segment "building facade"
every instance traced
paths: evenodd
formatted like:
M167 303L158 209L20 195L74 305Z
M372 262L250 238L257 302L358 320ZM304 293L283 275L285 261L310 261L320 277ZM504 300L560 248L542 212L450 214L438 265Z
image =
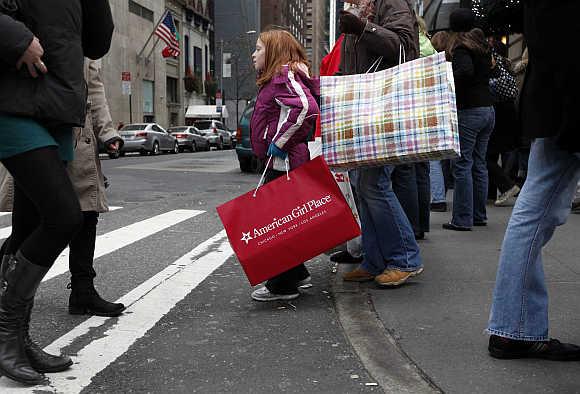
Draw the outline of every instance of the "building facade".
M329 52L329 2L325 0L307 0L306 25L306 36L305 47L310 61L315 74L317 74L323 57Z
M216 77L218 87L223 89L223 101L227 108L228 117L224 119L226 126L234 131L238 125L239 118L248 102L256 95L257 90L255 82L256 76L251 58L260 29L261 25L260 19L261 15L260 10L261 4L268 1L252 0L215 0L215 19Z
M272 27L277 28L282 28L293 34L302 45L306 45L306 26L307 0L268 0L261 3L261 31Z
M128 0L128 2L110 2L115 24L115 30L110 52L102 60L102 72L112 116L115 123L157 122L164 127L184 124L187 107L192 103L206 103L204 80L213 72L213 47L211 41L213 35L212 0ZM166 10L171 10L179 36L181 55L175 58L163 58L162 53L165 43L152 34ZM184 79L189 72L194 78L188 78L187 85ZM191 83L191 79L197 82Z

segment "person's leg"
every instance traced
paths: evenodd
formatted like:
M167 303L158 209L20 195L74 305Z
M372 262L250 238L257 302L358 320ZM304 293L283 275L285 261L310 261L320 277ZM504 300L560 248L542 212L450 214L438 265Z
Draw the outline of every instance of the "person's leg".
M499 158L499 154L488 154L487 159L487 166L489 177L489 182L495 186L499 189L500 193L504 193L511 189L515 184L504 171L502 167L498 163ZM494 193L489 197L493 197L494 202L497 198L497 190L494 190Z
M415 168L415 164L402 164L394 167L391 177L392 184L392 188L404 211L412 226L414 233L416 234L420 232L419 207L418 199L417 180Z
M361 219L363 238L364 261L360 266L373 275L377 275L388 269L395 269L406 272L413 272L421 268L422 264L419 252L419 248L415 240L411 225L392 189L390 178L392 167L379 167L359 170L359 196L361 208Z
M489 322L487 332L497 336L522 341L548 341L548 295L544 275L542 259L542 248L548 243L557 227L565 222L570 210L570 202L580 178L580 157L562 150L550 139L538 139L533 144L530 157L528 177L516 203L506 231L501 252Z
M71 275L71 293L69 299L69 314L87 314L101 316L111 317L120 315L124 311L125 307L122 303L113 303L106 301L100 297L94 286L94 279L96 275L94 268L94 253L96 237L96 231L99 213L93 211L83 212L84 219L83 225L81 229L70 242L69 267Z
M473 222L480 225L487 223L486 205L488 190L488 183L487 160L486 161L488 143L495 124L495 115L493 107L481 108L480 126L473 153L473 160L474 160L472 172L473 182Z
M472 176L473 160L473 152L475 147L477 136L479 130L477 126L477 116L468 110L461 110L459 113L459 132L460 140L461 156L453 161L453 171L455 179L453 202L452 219L450 224L461 228L468 229L473 226L473 180Z
M3 164L14 178L15 188L13 219L17 228L9 247L14 247L15 253L4 276L2 286L4 290L0 296L0 373L21 382L34 384L42 382L44 378L39 372L61 371L69 367L73 362L67 357L59 357L50 355L42 351L29 337L28 328L35 293L40 283L57 257L66 246L82 222L79 202L63 165L55 147L45 147L2 160ZM40 219L38 226L26 237L19 235L20 218L29 219L35 209ZM25 206L29 211L18 211Z
M435 204L438 203L446 203L446 193L445 182L443 174L442 166L440 161L429 161L430 171L430 175L431 197L431 203Z
M430 206L431 196L430 173L430 166L428 162L415 163L418 194L419 222L421 232L429 232L430 228Z

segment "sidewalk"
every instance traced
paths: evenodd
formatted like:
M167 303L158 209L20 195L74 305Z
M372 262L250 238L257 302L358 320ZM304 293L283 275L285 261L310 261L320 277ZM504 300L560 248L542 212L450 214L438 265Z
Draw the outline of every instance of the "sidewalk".
M580 392L579 362L562 363L538 360L495 360L487 355L488 337L485 333L501 243L511 212L510 208L488 207L489 223L488 228L476 228L471 232L458 232L443 230L440 225L450 219L450 213L432 213L431 231L420 244L425 266L424 274L399 289L379 289L372 283L356 285L362 294L367 293L381 322L407 358L433 384L446 393L563 393ZM580 344L580 266L578 257L580 253L580 215L571 215L566 225L559 228L544 254L546 276L549 282L550 300L551 337ZM341 271L349 270L349 266L341 266Z

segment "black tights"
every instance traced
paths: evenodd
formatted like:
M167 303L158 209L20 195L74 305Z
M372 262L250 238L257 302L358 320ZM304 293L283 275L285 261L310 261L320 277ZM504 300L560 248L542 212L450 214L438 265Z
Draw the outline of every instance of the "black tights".
M2 162L14 179L14 201L12 219L12 232L9 243L6 247L6 254L14 254L19 250L26 259L40 266L50 267L81 227L83 219L78 199L68 175L55 147L46 147L23 153L3 160Z

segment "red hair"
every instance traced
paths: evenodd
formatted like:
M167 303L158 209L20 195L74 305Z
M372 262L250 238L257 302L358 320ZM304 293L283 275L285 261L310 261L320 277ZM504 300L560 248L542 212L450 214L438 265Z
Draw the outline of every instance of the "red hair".
M273 77L279 73L284 65L289 65L292 71L296 71L300 63L304 64L309 68L309 62L308 62L305 50L301 44L295 39L293 35L286 31L282 30L269 30L261 33L259 39L263 42L265 53L265 61L264 68L258 77L257 84L259 88L271 81Z

